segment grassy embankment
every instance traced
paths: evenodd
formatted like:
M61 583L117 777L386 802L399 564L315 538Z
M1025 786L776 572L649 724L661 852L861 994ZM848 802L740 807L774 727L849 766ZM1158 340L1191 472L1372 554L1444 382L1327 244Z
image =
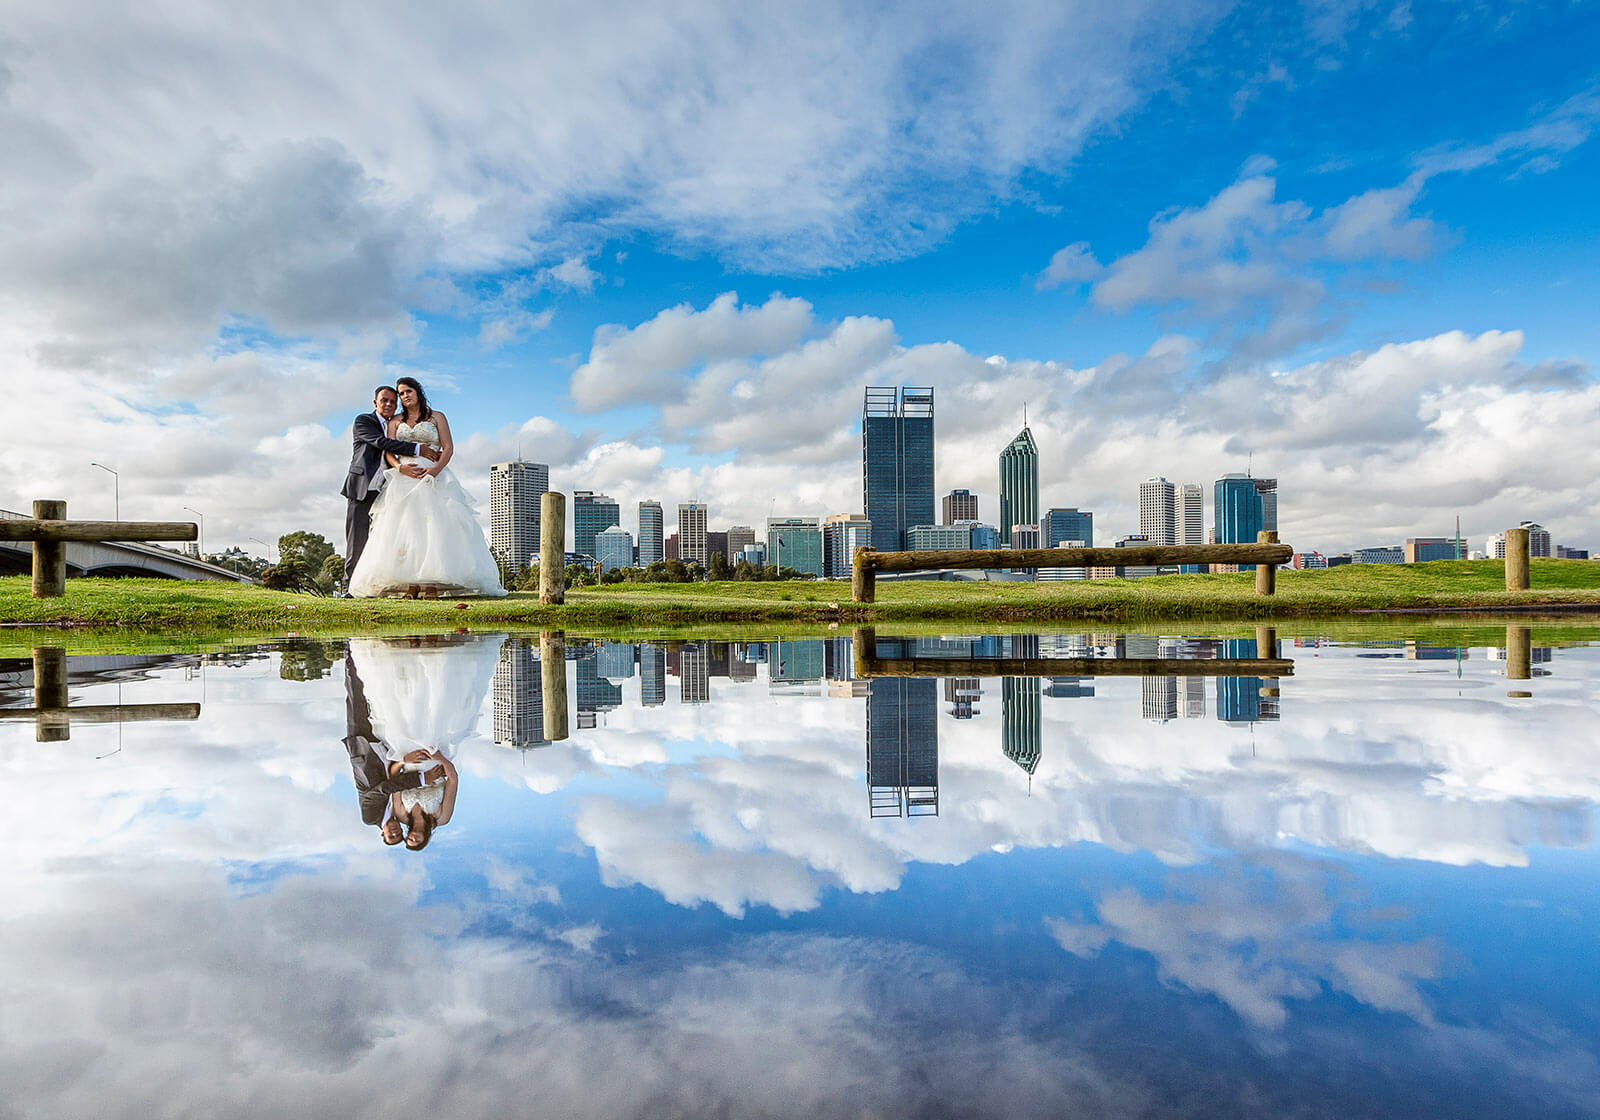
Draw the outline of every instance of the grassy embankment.
M275 633L318 630L354 633L460 626L504 628L549 626L595 630L674 628L704 624L862 624L971 623L1008 625L1076 620L1120 624L1184 620L1212 622L1305 619L1329 620L1368 611L1536 611L1547 613L1600 609L1600 562L1534 560L1531 591L1507 593L1500 561L1449 561L1397 566L1363 565L1318 572L1280 570L1276 596L1257 597L1251 573L1056 583L879 581L875 605L851 604L848 584L839 582L667 584L627 584L601 589L573 589L562 607L542 607L534 594L522 593L498 600L428 601L326 599L232 584L154 580L70 580L66 597L32 600L26 576L0 578L0 625L202 629Z

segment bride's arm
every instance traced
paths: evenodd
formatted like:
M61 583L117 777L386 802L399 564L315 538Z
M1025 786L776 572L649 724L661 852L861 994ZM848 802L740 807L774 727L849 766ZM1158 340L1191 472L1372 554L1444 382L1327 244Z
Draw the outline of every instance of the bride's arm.
M445 790L440 811L435 827L442 826L448 822L452 815L459 783L458 775L454 766L448 759L441 759L442 765L445 771Z
M432 416L439 433L439 441L440 453L438 460L427 468L427 473L437 475L449 462L453 454L453 443L447 417L441 412L434 410Z
M397 418L391 418L388 422L386 430L387 436L392 439L397 437L399 422ZM398 457L392 452L385 450L384 459L386 466L395 467L399 465Z

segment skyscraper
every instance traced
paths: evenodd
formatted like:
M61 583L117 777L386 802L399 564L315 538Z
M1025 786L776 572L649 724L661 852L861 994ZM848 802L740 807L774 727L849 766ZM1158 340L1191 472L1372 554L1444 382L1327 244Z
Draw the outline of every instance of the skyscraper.
M1183 483L1179 489L1177 500L1177 543L1185 545L1204 545L1205 541L1203 490L1198 483Z
M906 530L911 526L934 523L934 390L930 387L866 387L864 394L863 423L863 491L865 516L871 524L871 545L881 551L903 550Z
M1041 524L1041 533L1045 547L1056 548L1068 541L1081 541L1085 547L1094 547L1093 513L1070 507L1049 509Z
M598 562L601 571L605 572L617 568L632 567L633 558L633 542L630 534L618 525L614 525L596 534L595 539L595 551L590 553Z
M978 506L977 495L966 489L957 489L948 493L942 500L943 524L951 524L958 521L974 521L978 519Z
M619 504L609 496L584 490L574 491L572 504L574 525L573 552L595 558L595 538L597 534L607 528L620 524Z
M1041 757L1041 682L1039 677L1018 678L1006 677L1002 679L1002 753L1031 776L1035 771Z
M778 568L792 568L802 573L819 577L823 576L823 536L818 518L789 517L769 519L767 523L767 562Z
M753 527L741 525L730 526L727 535L727 542L728 558L731 563L735 563L741 558L744 547L756 543L756 535Z
M646 499L638 504L638 565L644 567L664 559L664 516L660 502Z
M692 500L678 505L679 559L685 563L696 562L703 566L708 563L707 540L707 508L705 504Z
M1264 528L1263 521L1262 501L1254 479L1242 474L1226 474L1214 483L1213 511L1215 543L1256 543L1258 532Z
M999 498L1000 510L999 533L1002 541L1010 540L1014 526L1021 524L1036 525L1039 521L1038 451L1030 429L1026 425L999 455Z
M494 741L498 745L519 749L527 749L548 744L543 735L543 714L540 665L537 645L521 638L510 638L502 646L493 681Z
M828 517L823 523L824 553L824 577L829 578L850 578L852 574L853 553L856 547L870 545L871 524L863 514L841 514Z
M1262 530L1278 530L1278 509L1277 478L1257 478L1252 479L1261 503L1262 513Z
M663 647L651 644L642 644L639 649L639 668L641 705L648 707L662 705L665 699L666 652Z
M548 468L545 464L516 460L491 465L491 544L498 561L514 572L527 567L539 550L542 495L548 490Z
M931 678L881 678L868 681L867 712L867 782L869 790L869 813L872 817L938 815L938 680Z
M1177 544L1176 491L1174 485L1163 477L1152 477L1141 483L1139 490L1139 513L1140 533L1147 537L1150 544L1168 546Z

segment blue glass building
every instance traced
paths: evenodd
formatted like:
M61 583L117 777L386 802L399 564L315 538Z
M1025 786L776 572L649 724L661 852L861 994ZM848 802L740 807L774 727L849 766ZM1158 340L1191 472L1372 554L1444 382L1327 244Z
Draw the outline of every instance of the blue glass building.
M1045 516L1041 527L1044 537L1044 547L1057 548L1067 541L1082 541L1085 547L1093 547L1093 517L1092 512L1071 508L1051 508Z
M999 460L999 495L1000 515L998 529L1002 541L1011 541L1014 526L1021 524L1039 525L1039 487L1037 446L1029 428L1025 426L1002 451Z
M881 551L897 551L906 548L905 535L909 526L935 524L934 471L934 408L932 387L866 387L864 397L863 422L863 490L865 515L871 524L871 547Z
M595 537L604 530L620 524L620 508L617 502L609 496L588 491L574 491L572 504L574 533L572 552L597 559Z

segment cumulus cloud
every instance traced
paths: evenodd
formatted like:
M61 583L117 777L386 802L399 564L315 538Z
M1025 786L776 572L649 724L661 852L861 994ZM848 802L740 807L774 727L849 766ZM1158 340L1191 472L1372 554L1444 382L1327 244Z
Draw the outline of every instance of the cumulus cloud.
M1094 257L1087 242L1078 241L1055 252L1045 270L1039 274L1035 284L1037 291L1066 285L1074 286L1094 280L1102 273L1103 267Z

